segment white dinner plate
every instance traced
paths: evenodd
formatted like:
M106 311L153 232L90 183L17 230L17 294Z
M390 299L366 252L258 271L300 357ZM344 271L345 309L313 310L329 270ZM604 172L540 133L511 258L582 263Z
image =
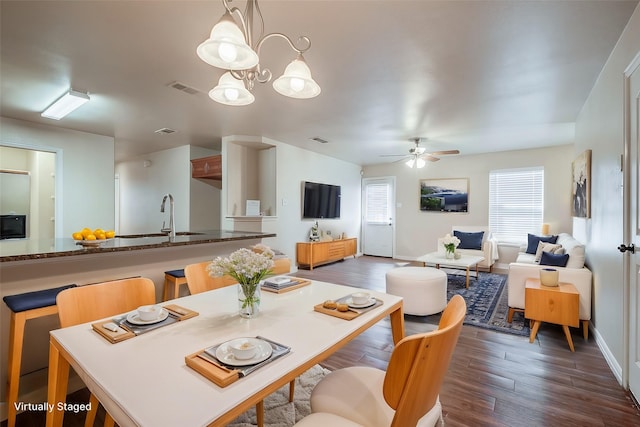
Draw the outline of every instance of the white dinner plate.
M222 344L216 349L215 356L218 360L225 364L233 366L245 366L259 363L267 359L271 356L273 349L270 343L260 339L247 337L249 338L240 338L228 341ZM236 359L232 353L229 347L230 344L238 340L247 341L253 344L257 347L256 354L251 359Z
M136 325L149 325L157 323L162 321L166 319L169 314L167 310L163 308L160 313L159 317L157 319L146 321L140 319L137 311L132 312L128 314L126 318L129 323Z
M370 297L369 301L363 304L358 304L354 303L351 297L350 297L345 301L348 306L352 308L365 308L370 307L376 304L377 300L373 297Z

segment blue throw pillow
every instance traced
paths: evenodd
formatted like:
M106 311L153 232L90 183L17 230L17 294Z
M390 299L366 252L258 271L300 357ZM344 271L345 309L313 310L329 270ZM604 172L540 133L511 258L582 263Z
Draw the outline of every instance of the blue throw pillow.
M540 265L545 265L561 267L565 267L567 264L569 258L569 254L555 254L548 252L542 252L540 261Z
M460 240L459 249L474 249L481 250L484 231L478 232L463 232L455 230L453 232L454 236Z
M558 237L557 235L551 236L539 236L528 234L528 243L526 253L531 254L536 254L538 246L540 241L548 243L556 244Z

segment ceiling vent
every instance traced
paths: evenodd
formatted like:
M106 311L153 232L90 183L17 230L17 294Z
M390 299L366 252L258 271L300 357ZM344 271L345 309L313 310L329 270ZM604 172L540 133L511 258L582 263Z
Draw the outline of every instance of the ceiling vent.
M311 140L320 143L325 144L330 142L322 138L318 137L313 137L309 139Z
M177 131L174 130L169 128L162 128L155 131L154 132L158 134L171 134Z
M191 95L193 95L199 93L200 91L194 88L177 81L173 82L169 86L175 89L182 91Z

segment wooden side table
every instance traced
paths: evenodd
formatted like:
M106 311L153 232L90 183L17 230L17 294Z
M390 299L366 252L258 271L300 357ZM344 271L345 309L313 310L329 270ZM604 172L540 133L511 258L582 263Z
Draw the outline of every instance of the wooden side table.
M547 322L562 325L567 340L571 351L574 352L574 346L568 326L579 327L579 293L573 284L560 282L558 287L551 287L543 286L538 279L528 278L525 283L525 317L534 321L530 336L530 343L533 343L541 322Z

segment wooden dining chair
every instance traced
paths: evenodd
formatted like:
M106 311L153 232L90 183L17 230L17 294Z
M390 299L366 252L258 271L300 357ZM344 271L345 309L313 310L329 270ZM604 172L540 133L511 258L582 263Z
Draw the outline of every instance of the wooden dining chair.
M68 327L105 318L136 309L143 305L155 304L155 284L149 279L139 277L106 282L67 289L57 295L56 301L61 328ZM93 426L99 403L97 397L92 392L90 396L91 410L86 414L85 427ZM104 426L110 427L114 425L114 421L107 411L105 418Z
M296 427L324 427L328 425L346 427L358 426L377 427L394 427L435 426L443 417L438 395L458 339L466 312L466 303L461 296L455 295L448 304L443 313L437 330L406 337L397 344L393 351L386 372L375 368L365 367L349 367L332 372L320 381L313 390L311 397L312 414L297 423Z

